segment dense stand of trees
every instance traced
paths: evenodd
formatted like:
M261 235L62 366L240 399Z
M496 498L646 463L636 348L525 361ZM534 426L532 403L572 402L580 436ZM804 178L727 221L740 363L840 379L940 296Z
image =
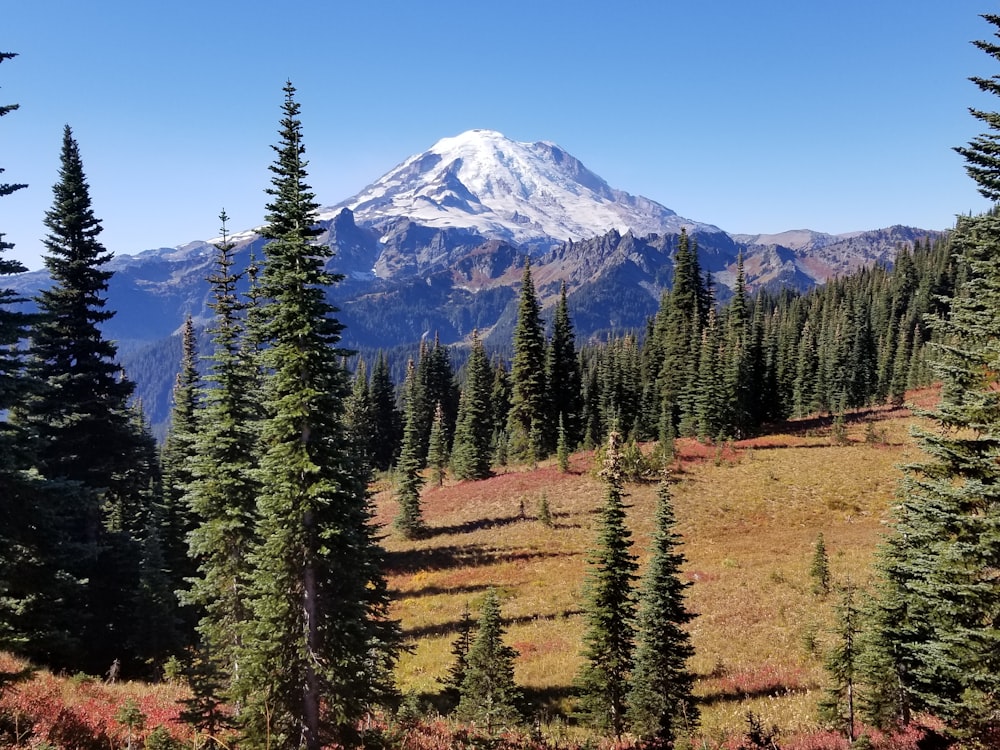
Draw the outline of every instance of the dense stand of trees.
M675 438L740 439L783 419L903 401L906 389L938 377L944 384L942 403L931 415L944 429L921 435L926 458L907 468L893 534L880 549L880 584L863 607L843 598L829 709L853 735L855 702L868 720L883 726L908 722L917 710L938 715L951 733L984 743L996 734L1000 543L997 532L1000 438L1000 213L963 218L947 239L900 248L892 267L868 267L808 293L747 289L742 258L736 263L733 296L725 306L716 304L712 279L699 268L697 244L682 231L675 251L673 284L645 329L577 347L564 287L546 337L528 260L525 264L509 363L489 354L476 334L460 374L441 341L423 342L398 395L385 354L363 364L339 347L341 329L327 292L340 279L325 269L330 249L314 244L317 205L308 184L295 89L287 84L273 166L263 257L249 269L250 293L239 294L224 212L212 291L211 348L200 376L194 325L186 320L170 433L158 453L101 324L115 314L105 306L109 274L78 146L67 126L44 248L52 285L36 298L38 313L25 314L16 295L0 287L0 454L0 646L59 669L101 673L114 662L129 676L154 676L169 657L187 653L193 694L188 715L206 729L235 725L246 746L353 744L359 720L372 706L393 700L392 672L399 647L367 491L371 472L394 469L400 509L395 528L408 537L426 532L419 505L427 468L471 482L508 460L533 463L575 447L606 445L606 494L585 605L587 631L579 683L581 713L619 737L626 729L667 745L698 718L691 696L681 564L667 483L661 485L652 559L640 587L625 521L622 449L638 441L655 441L666 457ZM520 700L495 594L484 602L477 636L465 629L447 685L461 714L500 724L518 720ZM992 131L959 150L985 196L1000 201L997 113L973 111ZM0 277L25 270L1 255L11 247L0 233ZM1000 93L995 78L974 79L986 92ZM982 41L980 48L1000 60L1000 46ZM0 183L0 198L25 187Z

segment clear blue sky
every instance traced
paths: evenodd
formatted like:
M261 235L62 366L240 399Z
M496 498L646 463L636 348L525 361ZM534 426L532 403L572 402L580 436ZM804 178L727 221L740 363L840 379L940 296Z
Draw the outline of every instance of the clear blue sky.
M223 206L235 231L261 224L284 83L289 78L298 89L312 185L324 206L347 198L405 158L470 127L495 129L518 141L556 141L615 187L656 200L688 218L715 224L730 232L771 233L800 227L836 233L903 223L932 229L952 227L955 215L986 208L951 147L964 144L983 129L966 111L970 105L1000 110L1000 102L981 94L966 77L999 73L993 60L969 44L994 30L978 14L1000 10L989 0L851 0L819 3L782 0L664 0L356 1L175 0L169 3L114 0L17 0L4 9L0 50L20 53L0 66L0 102L22 105L0 122L2 180L31 186L0 201L0 229L17 245L11 255L39 268L44 211L51 205L63 125L71 125L80 146L106 248L122 254L214 237Z

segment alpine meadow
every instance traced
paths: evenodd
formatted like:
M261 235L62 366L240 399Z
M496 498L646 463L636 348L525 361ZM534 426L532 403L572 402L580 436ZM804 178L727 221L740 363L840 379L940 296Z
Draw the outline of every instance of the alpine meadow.
M481 128L443 139L346 200L324 208L310 183L309 116L291 80L282 91L260 227L237 232L218 208L219 237L125 257L108 251L77 129L64 126L45 229L43 271L28 271L0 230L0 747L27 748L517 750L847 750L986 749L1000 746L1000 209L961 215L946 232L902 226L845 234L735 235L616 189L552 142L520 143ZM1000 111L969 109L980 135L955 149L982 198L1000 204ZM985 99L1000 95L1000 42L972 42L997 69L970 79ZM7 82L31 59L2 51L0 72ZM26 112L0 105L0 128ZM992 38L1000 40L1000 15L984 14ZM2 199L30 186L0 183Z

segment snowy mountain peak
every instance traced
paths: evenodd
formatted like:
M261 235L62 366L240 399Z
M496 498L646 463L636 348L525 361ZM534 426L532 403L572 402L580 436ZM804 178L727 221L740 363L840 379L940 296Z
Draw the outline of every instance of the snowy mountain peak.
M425 152L414 155L351 198L323 212L323 217L331 217L345 207L353 211L359 223L374 225L402 217L427 226L472 229L484 235L524 243L579 240L600 235L612 229L641 235L679 231L682 226L718 233L719 228L686 220L658 203L614 189L587 168L580 161L552 142L517 143L497 131L480 129L441 139Z

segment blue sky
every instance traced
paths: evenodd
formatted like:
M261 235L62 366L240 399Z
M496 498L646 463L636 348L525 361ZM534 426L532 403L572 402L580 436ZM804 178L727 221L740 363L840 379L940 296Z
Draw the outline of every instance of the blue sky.
M952 227L955 215L986 208L953 148L982 131L967 107L1000 108L966 79L998 73L993 60L969 44L994 30L978 14L1000 10L988 0L842 0L836 3L729 0L521 1L381 0L377 2L181 0L165 3L112 0L22 0L6 7L0 49L20 54L0 66L0 103L20 103L20 109L0 120L0 164L5 182L28 182L30 187L0 201L0 230L17 246L10 255L39 268L44 211L50 206L64 124L76 133L107 249L124 254L214 237L223 206L235 232L262 222L284 83L289 78L298 89L312 187L324 206L347 198L410 155L470 128L493 128L518 141L554 140L615 187L656 200L690 219L716 224L729 232L770 233L801 227L835 233L901 224L937 229Z

